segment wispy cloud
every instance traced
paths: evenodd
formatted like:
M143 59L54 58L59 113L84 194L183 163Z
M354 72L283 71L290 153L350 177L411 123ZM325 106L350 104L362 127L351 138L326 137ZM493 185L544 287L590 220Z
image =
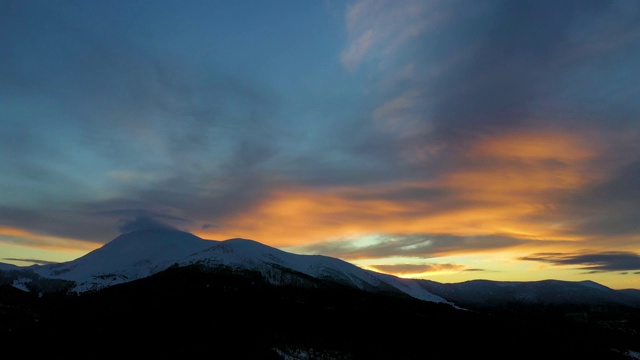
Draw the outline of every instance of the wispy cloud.
M294 248L305 253L327 254L345 259L360 259L390 257L409 257L424 258L437 257L459 253L480 253L489 251L502 250L528 244L531 242L526 240L495 235L473 236L457 236L438 234L415 234L411 235L397 234L371 234L353 239L345 239L341 241L331 241Z
M410 43L414 39L420 35L429 27L434 27L446 17L438 8L438 2L428 2L417 0L411 0L398 2L390 0L358 0L349 4L346 11L345 20L349 38L346 49L341 53L340 58L344 66L350 70L355 70L365 59L376 60L383 60L393 56L399 48Z

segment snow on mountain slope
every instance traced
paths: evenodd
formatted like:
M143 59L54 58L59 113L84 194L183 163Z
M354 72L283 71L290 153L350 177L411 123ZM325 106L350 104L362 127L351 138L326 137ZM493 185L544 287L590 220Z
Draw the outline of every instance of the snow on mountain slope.
M320 279L333 281L367 291L398 291L418 299L435 302L449 302L444 299L431 293L418 285L415 281L365 270L340 259L318 255L302 255L290 253L248 239L232 239L221 241L202 239L192 234L175 230L160 229L136 231L122 235L101 247L75 260L66 263L28 267L28 269L45 278L61 279L74 281L76 285L73 290L79 292L89 291L150 276L166 269L175 264L181 266L199 264L212 267L220 266L259 271L272 283L277 284L287 280L284 269Z
M428 296L429 297L425 298L425 289L420 285L418 281L411 279L405 279L396 277L388 274L378 273L372 273L379 279L390 284L399 290L413 297L420 299L436 302L445 302L449 303L453 305L453 303L439 296L427 291Z
M316 278L334 281L355 287L362 290L376 290L399 291L418 299L435 302L448 302L444 299L430 293L411 280L401 279L391 275L381 274L362 269L345 261L335 258L319 255L302 255L290 253L247 239L230 239L219 243L193 255L186 259L186 263L198 263L211 266L223 265L261 271L265 275L273 282L277 282L278 278L268 276L273 265L293 270Z
M121 235L103 246L77 259L64 263L30 267L37 274L46 278L53 278L76 281L75 291L80 292L96 289L149 276L166 269L180 260L189 255L210 246L213 242L204 240L194 235L185 232L162 229L164 230L149 230L137 231Z

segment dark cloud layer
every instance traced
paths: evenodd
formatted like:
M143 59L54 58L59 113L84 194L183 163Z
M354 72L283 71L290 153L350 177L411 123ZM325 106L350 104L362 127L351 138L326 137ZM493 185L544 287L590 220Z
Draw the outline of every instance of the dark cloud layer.
M616 76L597 65L601 61L610 61L609 52L618 49L604 48L599 51L595 49L588 56L578 57L574 54L591 45L593 41L610 41L625 36L629 31L637 32L640 11L637 5L624 6L621 2L609 1L520 1L498 1L487 3L482 15L465 24L459 24L467 29L463 32L450 29L449 33L454 44L467 46L453 47L451 52L468 51L439 78L431 89L442 101L438 102L433 117L441 134L454 136L459 139L477 136L484 133L503 132L508 129L537 125L549 126L546 121L567 121L566 126L572 126L574 118L584 116L583 122L592 115L586 112L581 103L575 103L573 108L565 108L563 114L553 114L553 119L541 119L553 105L555 96L567 97L587 90L577 87L568 80L575 68L591 68L593 78L602 80ZM597 104L588 104L609 110L621 100L611 97L602 97ZM598 16L615 18L619 23L614 26L609 23L598 23ZM622 43L623 51L630 50L630 54L637 53L638 49ZM615 123L617 114L609 112L607 121ZM639 76L638 69L628 68L631 76ZM637 93L640 89L636 87L633 91ZM571 106L571 102L567 101L566 106ZM569 116L564 119L557 116Z
M132 220L126 221L121 224L119 228L120 232L125 233L141 230L154 230L158 229L163 230L177 230L174 227L159 220L152 217L144 216L140 216Z
M636 270L640 270L640 255L632 252L602 252L598 253L576 254L554 253L537 253L521 258L521 260L537 261L544 262L556 265L571 266L577 266L581 269L596 272L614 272Z
M587 187L565 198L561 208L564 213L557 216L573 219L573 226L570 231L592 236L607 237L611 236L632 235L640 233L640 206L640 161L634 161L613 174L606 180ZM633 154L634 157L639 154Z

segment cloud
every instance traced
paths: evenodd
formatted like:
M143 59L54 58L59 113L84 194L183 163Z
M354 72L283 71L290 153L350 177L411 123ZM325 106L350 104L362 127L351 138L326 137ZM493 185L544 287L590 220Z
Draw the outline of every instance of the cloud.
M0 20L0 95L0 168L7 170L0 181L3 196L0 217L5 242L59 246L77 243L84 249L111 240L121 230L160 226L189 230L207 238L249 237L272 245L349 258L430 257L489 252L543 252L560 245L564 255L586 247L596 252L633 249L638 240L640 153L637 124L640 96L639 4L626 1L442 1L365 0L348 2L337 29L288 31L258 14L263 26L249 29L208 6L177 8L163 1L150 12L146 5L104 3L90 6L76 2L50 4L8 3ZM278 34L274 41L244 43L243 35L264 28L258 39ZM327 25L328 18L314 12L314 25Z
M341 55L341 59L344 65L349 69L355 68L365 55L368 50L373 42L373 33L370 29L364 33L359 35L359 37L352 42L347 50Z
M26 243L34 242L46 246L49 241L53 246L57 242L50 240L55 238L60 239L75 240L77 246L84 248L80 243L87 242L95 247L95 243L110 241L109 235L116 235L116 225L113 219L93 215L85 211L81 205L74 204L68 208L58 208L57 204L47 204L35 209L28 206L0 206L0 227L7 229L17 229L23 232L24 237L32 240Z
M557 213L567 195L601 180L606 173L597 172L603 159L600 144L578 130L572 132L529 129L480 137L473 145L455 154L455 164L443 164L435 173L415 179L406 180L405 173L396 172L384 182L362 182L352 185L327 184L302 186L295 183L271 183L264 190L260 202L254 202L242 212L229 215L220 224L222 229L283 246L318 242L330 239L356 239L374 234L406 236L420 234L453 235L447 240L454 244L460 239L476 237L491 244L497 236L522 241L538 240L550 243L576 239L576 234L562 231L558 224L572 217ZM324 249L325 252L336 253L333 249Z
M622 16L624 25L607 27L603 32L585 30L585 24L599 23L598 29L609 22L594 19L595 12L614 19L625 6L620 2L575 1L555 3L545 1L516 4L506 1L479 2L464 1L460 2L433 2L429 13L447 14L439 26L423 32L413 41L411 53L395 54L398 64L375 78L372 92L387 101L375 105L372 116L382 134L378 146L398 152L397 159L414 159L406 163L424 168L440 161L456 161L452 153L473 145L479 138L527 129L570 131L588 123L589 127L599 128L602 124L597 118L619 127L631 119L637 110L622 88L637 95L638 89L623 81L624 85L600 91L602 84L622 81L613 73L601 70L598 61L607 61L608 51L576 59L573 51L591 43L597 37L613 41L631 32L640 32L638 25L633 25L629 15ZM365 9L384 9L380 2L364 2L361 7L354 6L354 19L365 13ZM625 61L620 61L621 66L635 79L639 74L637 68ZM620 47L618 56L633 57L637 48ZM371 23L376 22L375 17L369 16ZM592 96L588 101L583 96Z
M29 265L33 264L44 265L55 264L59 262L55 262L38 259L30 259L10 258L4 258L3 260L9 261L22 262L29 263Z
M632 236L629 240L631 244L636 241L634 235L640 234L640 225L637 220L640 216L639 206L640 202L640 192L638 184L640 177L640 160L635 160L629 164L613 170L602 180L594 182L567 195L559 207L557 216L567 219L566 231L579 233L589 237L607 237L605 238ZM635 153L630 153L627 160L637 159L640 155Z
M65 252L70 254L85 253L95 249L98 245L94 242L79 238L62 237L62 236L53 234L51 235L44 233L35 231L30 228L23 228L12 226L8 226L0 225L0 243L4 243L13 246L19 246L25 248L42 249Z
M125 220L121 222L119 229L121 233L127 233L140 230L151 230L155 229L172 230L176 230L176 228L169 224L153 217L149 216L139 216L131 220Z
M447 14L437 2L426 2L418 0L409 0L400 2L385 0L358 0L350 3L347 7L345 15L345 21L349 39L346 49L341 53L340 58L346 69L354 71L366 60L377 60L384 62L392 59L400 48L407 46L427 29L436 27L447 18Z
M294 248L305 253L322 254L348 259L378 258L389 257L418 257L425 258L445 256L454 253L475 253L487 251L505 249L529 244L530 242L525 240L495 235L471 236L457 236L441 234L415 234L411 235L397 234L379 234L365 236L358 239L347 239L340 241L331 241Z
M180 55L166 53L153 45L153 37L163 35L153 32L141 39L128 25L154 28L153 15L145 11L145 6L132 5L123 16L116 4L101 4L94 8L71 2L33 7L25 3L13 2L10 15L2 17L0 34L0 47L8 50L0 56L2 81L0 93L13 95L0 99L5 110L0 121L0 167L11 169L10 176L0 178L0 188L7 189L0 211L0 224L30 229L45 234L104 242L117 233L119 219L111 211L143 209L154 216L159 212L199 221L216 221L260 201L266 176L255 171L277 154L280 134L273 127L277 121L277 95L261 81L239 72L223 70L211 62L195 64ZM173 10L164 3L155 9L160 12ZM117 24L102 22L117 16Z
M350 69L359 68L367 77L362 117L370 123L358 123L353 134L366 134L340 144L346 159L358 159L345 169L333 166L310 171L305 180L329 177L339 185L373 182L426 182L439 185L454 182L470 189L474 183L479 195L491 193L478 188L489 185L501 196L514 194L517 189L523 197L533 186L541 201L530 206L555 207L558 193L599 179L597 171L614 156L629 156L600 145L619 141L608 135L610 129L629 130L628 124L638 110L621 88L638 95L638 89L624 81L622 87L603 89L601 84L619 83L623 79L601 70L600 63L613 53L618 52L616 59L633 56L635 49L628 44L583 57L574 55L595 41L611 42L639 29L623 9L634 8L619 2L531 2L515 5L507 1L477 2L416 2L354 1L346 8L345 21L350 41L342 55L343 65ZM605 26L611 21L595 19L595 12L610 20L624 14L619 25ZM624 72L636 77L637 67L620 60ZM364 68L365 63L378 65ZM587 102L583 96L593 96ZM305 185L314 186L309 180Z
M594 272L606 272L640 270L640 255L632 252L617 252L611 251L609 252L585 253L578 254L564 253L536 253L520 258L520 260L535 261L543 262L561 266L570 266L577 265L579 269L588 270Z
M401 276L406 275L415 274L444 271L467 271L463 265L451 264L396 264L392 265L369 265L369 267L384 273L389 273ZM476 272L481 270L475 269Z

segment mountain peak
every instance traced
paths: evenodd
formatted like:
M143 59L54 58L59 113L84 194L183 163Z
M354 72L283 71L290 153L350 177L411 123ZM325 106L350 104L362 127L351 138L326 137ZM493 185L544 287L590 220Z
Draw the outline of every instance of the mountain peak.
M210 243L190 233L173 229L144 229L122 234L93 252L86 255L93 257L98 253L100 258L115 259L143 259L151 257L156 258L160 256L165 256L169 258L175 258L176 255L185 256L200 250Z
M168 267L186 257L210 246L216 242L202 239L190 233L173 229L153 228L155 229L136 230L121 235L100 247L77 259L62 264L46 265L38 268L38 272L41 276L50 277L58 277L62 279L74 281L79 284L76 289L82 291L94 289L104 285L104 279L110 279L108 285L124 282L151 275Z

